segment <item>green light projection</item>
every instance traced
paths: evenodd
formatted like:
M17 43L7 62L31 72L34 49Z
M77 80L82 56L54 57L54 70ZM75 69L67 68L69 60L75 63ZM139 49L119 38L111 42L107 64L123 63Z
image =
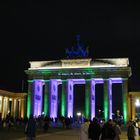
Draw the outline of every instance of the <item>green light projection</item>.
M66 98L65 94L66 88L66 81L64 79L62 82L62 92L61 105L61 116L65 117L66 103Z
M126 125L127 121L127 107L126 100L123 100L123 110L124 122Z
M108 114L109 110L108 109L108 83L109 82L105 81L104 86L104 118L106 122L108 119Z
M43 74L47 74L47 75L53 72L51 71L53 70L49 70L45 69L46 70L38 70Z
M86 87L85 91L86 89L85 94L85 118L88 119L89 119L89 115L90 105L90 101L89 103L90 99L90 80L86 80Z
M123 111L124 123L126 124L128 120L127 119L128 115L127 106L127 101L128 87L128 80L124 80L122 86L123 100Z
M104 100L104 116L106 122L108 119L108 99L107 95L105 95Z
M29 119L31 112L31 93L29 91L28 93L27 106L27 116Z
M44 114L45 116L48 115L48 103L49 105L48 98L48 93L49 89L48 91L49 87L49 81L46 80L45 82L45 86L44 97Z
M28 80L28 91L27 104L27 116L29 119L31 112L31 95L32 83L33 81L32 80Z

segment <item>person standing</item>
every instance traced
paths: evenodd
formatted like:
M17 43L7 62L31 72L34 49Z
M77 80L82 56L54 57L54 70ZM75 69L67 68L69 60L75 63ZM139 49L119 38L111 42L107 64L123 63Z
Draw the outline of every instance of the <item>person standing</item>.
M87 119L86 120L85 118L84 123L81 124L80 133L80 140L88 140L88 133L89 123Z
M27 140L35 140L36 134L36 122L33 116L33 114L31 114L29 119L26 125L26 132Z
M113 126L116 136L115 134L114 140L120 140L121 130L121 129L117 121L118 120L114 120L113 122Z
M140 118L138 121L138 133L140 137Z
M99 139L101 132L101 127L99 123L97 118L93 118L93 121L90 122L88 132L88 138L92 140L99 140Z
M135 140L136 133L135 132L135 127L133 123L134 122L130 120L128 124L127 133L128 140Z
M114 140L114 139L116 135L115 131L112 124L112 120L110 119L103 125L101 135L101 140Z

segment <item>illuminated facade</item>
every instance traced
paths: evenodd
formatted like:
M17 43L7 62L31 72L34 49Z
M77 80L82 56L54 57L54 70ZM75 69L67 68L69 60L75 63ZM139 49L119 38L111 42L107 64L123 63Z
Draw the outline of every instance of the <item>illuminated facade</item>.
M129 92L130 99L129 97L130 107L131 108L130 110L131 112L130 111L131 117L131 119L134 120L137 118L138 119L140 119L140 92Z
M85 84L86 89L85 90L85 112L84 116L87 118L92 118L96 116L95 112L96 108L95 101L96 103L96 93L95 86L98 84L103 84L104 90L104 116L105 120L112 119L112 84L118 83L122 84L123 108L123 114L125 123L130 117L130 108L128 104L128 79L131 75L131 69L129 66L129 62L128 58L123 58L101 59L84 59L68 59L64 60L44 61L34 61L30 62L30 68L25 71L28 76L28 89L27 110L27 114L28 118L31 113L33 113L35 117L44 113L44 115L48 115L53 118L58 117L58 87L61 83L62 87L61 106L61 116L69 117L73 117L74 103L74 99L73 92L75 84Z
M2 119L6 118L6 115L10 113L12 117L13 115L14 119L15 117L24 118L26 114L25 105L26 107L26 98L27 94L25 93L16 93L3 90L0 90L0 112Z

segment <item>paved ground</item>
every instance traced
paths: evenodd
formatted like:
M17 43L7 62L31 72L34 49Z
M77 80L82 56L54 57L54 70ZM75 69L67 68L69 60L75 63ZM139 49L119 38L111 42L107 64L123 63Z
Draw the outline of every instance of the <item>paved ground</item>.
M36 140L80 140L80 130L78 129L72 129L63 131L59 132L55 132L50 134L45 134L38 136L37 136ZM121 139L122 140L127 140L126 131L124 128L122 131L121 137L120 135ZM140 137L138 136L136 136L136 140L140 140ZM26 138L22 138L20 139L16 139L19 140L26 140Z

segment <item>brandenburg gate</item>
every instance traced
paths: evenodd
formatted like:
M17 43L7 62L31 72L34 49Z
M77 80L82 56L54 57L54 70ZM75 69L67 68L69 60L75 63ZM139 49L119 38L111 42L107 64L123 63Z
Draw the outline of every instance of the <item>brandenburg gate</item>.
M130 118L130 109L129 104L130 104L128 92L128 80L131 75L131 69L129 66L129 62L128 58L121 58L97 59L86 58L82 59L66 59L62 60L42 61L33 61L29 62L31 67L24 71L28 76L28 89L27 110L27 114L28 118L32 112L36 117L42 114L50 116L52 118L56 118L58 115L58 87L61 83L62 87L61 106L61 116L68 117L73 117L74 113L73 114L74 106L74 84L85 84L85 115L84 113L85 118L91 118L96 117L96 94L95 86L98 84L103 84L103 100L104 116L105 120L112 119L112 108L113 104L112 99L112 84L119 83L122 85L122 100L123 116L125 124Z

